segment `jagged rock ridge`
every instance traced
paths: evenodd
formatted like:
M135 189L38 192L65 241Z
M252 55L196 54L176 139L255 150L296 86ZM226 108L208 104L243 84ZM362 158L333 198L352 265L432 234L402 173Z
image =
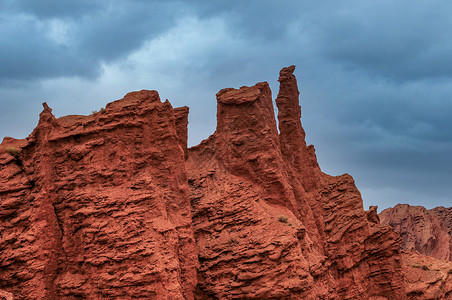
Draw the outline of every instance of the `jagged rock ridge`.
M441 260L452 261L452 207L449 208L439 207L429 210L421 206L411 206L407 204L400 204L392 208L386 209L380 213L381 222L386 225L390 225L394 231L400 234L403 240L403 248L406 250L415 250L422 254L436 258Z
M300 119L299 93L292 65L280 71L280 90L277 97L279 133L274 115L271 91L266 82L238 89L224 89L217 94L217 132L197 146L187 150L188 107L172 109L168 101L162 103L156 91L133 92L106 106L105 110L90 116L69 116L56 119L46 104L37 127L26 140L4 139L0 150L0 292L18 299L248 299L407 299L400 247L402 239L387 226L381 226L375 207L364 212L360 195L350 175L330 176L320 172L313 145L307 147Z

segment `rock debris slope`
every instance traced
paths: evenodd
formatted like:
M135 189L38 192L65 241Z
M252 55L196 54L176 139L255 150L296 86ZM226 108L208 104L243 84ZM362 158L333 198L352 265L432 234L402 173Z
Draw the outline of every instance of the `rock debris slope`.
M403 271L405 275L405 283L408 299L452 299L452 262L445 261L422 255L417 252L411 251L405 251L402 253Z
M5 138L0 148L0 298L29 299L371 299L405 299L420 295L416 285L427 277L410 277L409 285L405 284L407 268L400 250L402 239L387 226L381 226L375 207L364 212L361 196L350 175L330 176L320 170L313 147L306 144L302 126L297 83L291 66L280 71L280 90L277 97L279 132L277 127L269 85L264 82L251 87L221 90L218 94L217 129L213 135L196 147L187 149L188 107L172 109L168 101L162 103L156 91L132 92L93 115L55 118L46 103L37 127L25 141ZM447 275L436 295L447 296Z

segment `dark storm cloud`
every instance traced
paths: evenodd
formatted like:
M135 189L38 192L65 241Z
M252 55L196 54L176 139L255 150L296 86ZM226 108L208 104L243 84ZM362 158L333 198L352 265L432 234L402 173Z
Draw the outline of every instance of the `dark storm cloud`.
M0 85L4 85L17 80L31 80L41 78L71 75L91 76L95 72L95 68L89 67L94 63L92 58L79 56L70 46L57 44L49 38L32 18L25 16L16 16L14 20L8 18L3 15L0 20L0 34L1 38L0 57Z
M372 76L382 77L400 81L447 77L452 77L452 42L448 28L452 28L452 20L449 15L452 10L452 2L440 1L425 2L415 1L379 1L375 2L362 1L347 7L343 7L330 15L321 25L320 42L324 44L323 51L327 57L348 67L365 70Z
M195 1L191 2L179 1L58 1L50 0L40 1L4 1L0 11L0 34L2 43L0 61L2 68L0 72L0 84L10 84L15 81L26 81L64 76L78 76L92 78L99 76L101 64L123 58L142 45L146 41L163 34L175 24L176 20L181 19L186 15L196 15L202 18L222 17L227 20L235 34L244 36L248 39L264 39L268 41L283 38L291 21L296 19L299 14L294 7L295 1L287 1L282 5L269 1ZM219 62L214 53L208 59L214 64ZM230 62L224 62L225 67L230 66ZM51 32L55 29L61 32Z
M452 41L450 37L452 2L443 0L425 1L360 1L230 0L102 1L9 0L0 2L0 108L2 124L14 122L16 115L29 113L30 118L38 116L40 97L57 106L61 114L70 113L93 102L121 96L132 89L150 88L159 90L162 98L169 98L174 105L190 105L190 143L196 144L215 130L215 94L220 88L248 85L267 80L276 97L278 72L281 67L295 64L301 92L302 120L309 142L316 146L319 162L324 171L335 174L347 172L354 176L367 204L380 204L384 207L401 202L419 203L433 197L438 205L451 205L452 151L452 55ZM21 123L9 128L1 127L0 135L12 135L19 129L28 134L32 130Z
M0 56L0 85L10 84L16 81L27 81L64 76L79 76L91 78L99 75L101 63L107 63L125 56L142 45L143 42L163 32L174 24L174 18L178 8L159 1L154 2L136 1L125 2L117 1L100 1L96 2L86 1L77 2L71 1L26 1L8 2L4 4L0 13L0 35L1 39Z
M309 140L316 145L320 163L325 171L335 174L350 172L357 180L358 186L373 193L388 189L399 189L399 193L392 192L383 199L376 199L364 193L364 200L372 198L367 204L379 202L382 207L405 201L419 204L427 198L433 204L423 204L431 206L440 205L451 205L450 195L452 191L450 183L452 166L452 129L450 118L452 111L452 85L446 80L427 80L405 83L378 80L371 76L365 76L361 73L345 72L337 81L330 77L330 81L322 84L321 88L327 91L328 95L321 95L321 100L313 104L311 95L302 96L302 101L314 107L307 107L310 113L302 114ZM407 200L395 198L409 192L411 197Z
M402 86L390 87L392 85L388 84L384 87L390 91L375 90L366 96L361 93L355 94L351 91L348 95L341 95L349 101L341 103L342 108L339 108L335 117L342 124L347 124L350 126L362 125L370 129L376 127L383 131L385 136L396 136L403 137L408 140L419 140L439 143L452 141L452 129L450 125L450 116L452 113L452 104L450 100L451 92L438 92L431 88L427 88L425 84L418 83L413 86L406 87Z
M297 37L291 35L291 29L299 24L304 25L299 28L304 29L309 27L312 20L322 16L321 11L328 6L330 1L326 1L322 3L303 0L284 0L280 1L264 0L255 0L243 1L235 0L229 1L215 0L211 1L195 0L190 2L190 10L203 19L218 16L228 20L229 26L237 35L252 41L267 43L271 44L273 48L278 48L277 43L287 39L293 42L292 46L297 45ZM333 6L335 2L331 2Z
M81 54L90 57L94 57L99 60L109 61L123 56L140 47L145 40L151 39L164 32L174 24L174 17L175 9L168 5L164 5L164 2L156 2L152 4L142 1L137 1L133 5L129 2L108 7L101 14L92 15L79 25L75 33L76 39L80 41L78 45Z
M24 13L32 15L40 19L57 18L78 18L95 10L99 10L102 6L102 1L78 0L79 1L63 0L58 1L52 0L42 0L38 1L30 0L5 0L0 3L0 8L3 11L7 10L10 13Z

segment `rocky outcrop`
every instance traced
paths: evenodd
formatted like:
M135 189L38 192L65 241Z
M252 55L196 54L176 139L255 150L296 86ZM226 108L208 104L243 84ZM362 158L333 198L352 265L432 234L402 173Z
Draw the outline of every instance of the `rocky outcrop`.
M217 95L218 108L217 113L218 120L216 132L198 146L189 149L187 165L191 195L195 236L198 246L200 264L197 297L201 299L221 298L304 299L403 299L405 295L399 252L400 240L389 228L380 226L373 216L374 212L366 213L363 209L361 196L349 174L333 177L320 172L313 146L307 146L300 120L301 112L298 102L299 95L293 66L280 71L280 89L276 102L278 108L279 134L276 126L270 89L267 83L259 83L255 86L221 90Z
M395 232L399 233L403 240L403 248L406 250L415 250L422 254L436 258L440 260L452 261L452 208L439 207L431 210L428 210L421 206L410 206L406 204L400 204L392 208L385 209L380 214L382 224L387 224L391 226Z
M400 255L402 239L387 226L381 226L376 206L364 211L361 196L350 175L330 176L321 171L312 145L307 146L300 118L299 93L293 66L280 70L280 89L276 101L278 108L278 126L276 121L269 84L263 82L251 87L221 90L217 95L217 127L214 134L198 146L187 149L188 107L172 109L168 100L162 103L156 91L133 92L89 116L68 116L56 119L45 102L38 126L26 140L5 139L0 147L0 298L29 299L380 299L398 299L449 295L450 275L444 266L439 266L441 277L409 277L411 260L425 259ZM419 284L426 280L428 291L419 292Z
M193 235L184 158L185 143L180 142L187 134L177 125L183 123L186 110L174 110L168 101L162 103L156 91L142 91L127 94L124 99L110 103L100 112L87 116L69 116L57 119L53 116L49 107L45 104L37 127L25 141L4 140L0 152L0 288L13 293L16 299L117 299L146 298L192 299L196 283L197 254Z

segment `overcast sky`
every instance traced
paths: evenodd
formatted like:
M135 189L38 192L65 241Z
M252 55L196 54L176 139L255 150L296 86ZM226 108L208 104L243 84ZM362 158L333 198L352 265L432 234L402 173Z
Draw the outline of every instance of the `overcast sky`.
M28 136L36 125L43 101L47 102L57 117L69 114L89 114L133 90L150 89L158 90L162 99L168 98L175 107L186 105L190 107L189 143L194 146L214 132L216 124L216 94L221 88L249 85L268 80L276 98L278 90L278 75L280 68L294 64L301 92L302 122L307 134L307 143L314 144L322 171L335 175L350 173L363 195L365 207L378 204L381 209L401 203L431 207L452 205L452 1L386 0L371 1L229 0L152 1L138 0L111 1L79 0L0 0L0 140L5 136L20 138Z

